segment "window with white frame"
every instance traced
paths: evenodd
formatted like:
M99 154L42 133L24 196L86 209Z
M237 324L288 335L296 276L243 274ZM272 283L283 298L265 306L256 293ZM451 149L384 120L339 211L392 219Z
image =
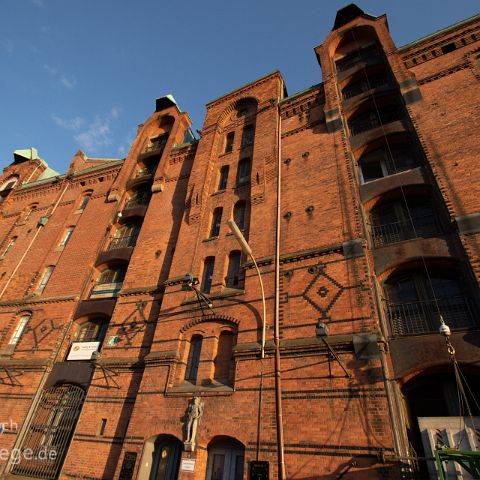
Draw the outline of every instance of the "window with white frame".
M22 316L18 322L16 327L10 339L8 345L13 346L17 345L21 337L24 332L31 317L31 315L30 314L26 314Z
M67 228L63 237L59 245L61 247L65 247L70 239L72 235L74 230L74 226L71 226Z
M55 267L53 266L48 266L45 270L38 285L36 292L37 294L41 294L47 285L53 272Z

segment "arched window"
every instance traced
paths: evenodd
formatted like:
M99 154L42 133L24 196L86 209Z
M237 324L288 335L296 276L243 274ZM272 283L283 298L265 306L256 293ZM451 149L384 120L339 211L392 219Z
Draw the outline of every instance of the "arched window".
M240 230L243 230L245 227L246 206L246 202L243 200L239 200L234 206L233 217L235 222Z
M29 322L31 317L31 313L26 313L21 316L9 341L8 345L12 347L18 344Z
M240 284L240 273L241 251L232 251L229 256L227 277L226 280L226 286L229 288L239 288Z
M18 183L19 177L15 175L13 176L12 176L5 181L0 188L0 192L6 192L10 190L15 187L15 185Z
M215 262L215 257L207 257L204 262L204 265L202 281L202 292L209 293L211 289Z
M240 160L238 164L237 179L237 185L240 185L245 184L250 182L251 168L251 161L249 158L245 158Z
M186 369L185 376L185 380L195 384L197 379L199 365L203 339L201 335L196 335L191 338L190 343L190 347L188 356Z
M2 254L0 258L4 258L7 254L9 250L13 247L17 239L17 237L15 236L11 238Z
M36 291L37 294L41 294L43 292L47 285L53 272L55 267L53 266L48 266L44 271L41 278Z
M61 247L65 247L70 239L73 233L75 227L73 226L71 226L67 228L63 237L59 245Z
M119 227L114 234L112 238L108 247L108 250L113 250L119 248L131 247L135 246L136 242L140 229L140 225L137 223L129 223Z
M109 319L107 318L92 318L81 324L78 329L76 335L76 342L102 342L105 338L106 333L108 329Z
M471 327L474 323L468 298L464 293L461 284L454 276L453 271L444 271L430 268L428 273L422 269L411 270L391 275L384 284L384 288L387 299L388 315L394 335L401 335L418 334L432 332L437 332L440 325L440 316L441 314L446 324L455 329Z
M242 148L253 144L254 138L254 126L252 125L248 125L244 127L242 137Z
M229 173L229 165L223 165L220 171L220 174L218 186L218 190L225 190L227 186L228 177Z
M91 195L91 193L88 193L84 195L81 201L79 208L79 210L84 210L86 207L90 199Z
M126 267L122 265L123 266L117 266L108 268L101 273L98 279L98 284L103 284L116 283L123 282L126 272Z
M91 296L100 297L112 297L121 290L128 266L124 264L119 265L111 266L101 272L91 292Z
M234 341L234 336L232 332L228 331L222 331L219 337L218 342L217 354L214 361L215 371L214 376L214 380L223 383L230 384L232 380L232 357Z
M225 144L225 153L229 153L233 151L234 137L235 133L233 132L229 132L226 137Z
M31 215L35 212L38 207L38 205L33 205L31 206L30 206L23 220L26 221L30 218Z
M221 224L222 214L223 210L220 206L213 211L210 230L210 238L219 236Z

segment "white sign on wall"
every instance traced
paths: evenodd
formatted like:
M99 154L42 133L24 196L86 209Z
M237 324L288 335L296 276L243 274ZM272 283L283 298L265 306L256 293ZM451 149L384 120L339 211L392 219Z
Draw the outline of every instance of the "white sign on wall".
M67 360L90 360L93 353L98 351L101 342L73 342Z
M181 462L181 470L186 471L193 472L195 469L195 464L196 460L192 459L182 459Z

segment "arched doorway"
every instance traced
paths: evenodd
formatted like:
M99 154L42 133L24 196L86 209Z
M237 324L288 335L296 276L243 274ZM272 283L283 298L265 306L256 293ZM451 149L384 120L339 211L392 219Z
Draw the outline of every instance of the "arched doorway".
M244 447L242 443L230 437L218 437L210 443L208 450L207 475L206 480L242 480L244 472Z
M420 458L416 479L432 479L439 478L433 460L423 460L432 458L436 448L441 446L463 450L476 450L480 444L476 433L480 428L480 410L478 406L480 402L480 378L478 370L472 369L464 369L462 383L472 415L470 419L465 403L460 401L458 389L453 369L447 365L432 371L428 371L414 377L404 384L401 390L404 397L407 414L407 432L412 454ZM463 472L464 477L458 477L453 471L459 466L449 465L449 478L472 478Z
M141 464L138 476L138 480L177 480L181 457L182 443L177 438L171 435L165 435L161 434L150 438L145 443Z

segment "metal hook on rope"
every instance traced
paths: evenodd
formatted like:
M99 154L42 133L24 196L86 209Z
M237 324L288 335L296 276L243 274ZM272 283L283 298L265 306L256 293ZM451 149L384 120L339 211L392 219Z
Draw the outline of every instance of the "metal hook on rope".
M440 322L441 324L438 332L444 336L447 348L447 351L454 362L455 362L455 350L453 346L450 341L451 331L449 327L445 322L442 316L441 314L440 317Z

